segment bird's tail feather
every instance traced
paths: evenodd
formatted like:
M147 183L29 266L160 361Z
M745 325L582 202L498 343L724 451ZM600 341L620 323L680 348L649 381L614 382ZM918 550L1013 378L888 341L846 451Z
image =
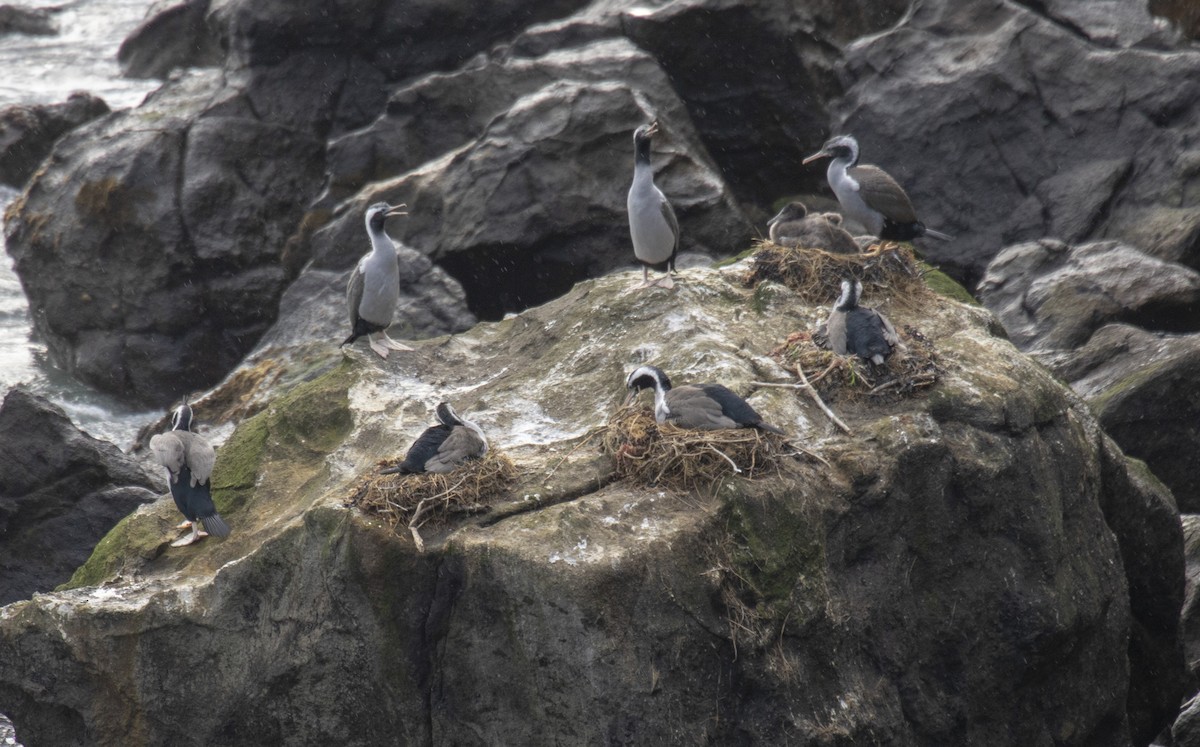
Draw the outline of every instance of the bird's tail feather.
M205 531L211 535L223 539L229 536L231 532L230 528L225 522L219 514L215 513L201 518Z
M950 235L931 229L926 228L925 235L941 240L946 241L953 240L954 237Z
M761 422L756 424L759 429L782 435L787 435L783 429L768 423L759 421Z
M356 333L352 333L349 337L344 340L339 347L344 347L345 345L353 343L360 335Z

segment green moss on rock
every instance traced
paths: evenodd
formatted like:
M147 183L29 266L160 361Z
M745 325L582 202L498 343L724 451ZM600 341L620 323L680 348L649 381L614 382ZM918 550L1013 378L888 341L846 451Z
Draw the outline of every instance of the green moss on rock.
M164 525L170 522L163 515L167 510L175 512L174 502L165 501L146 510L137 511L125 517L97 544L88 560L76 570L69 581L59 586L58 591L95 585L115 575L131 561L138 565L143 561L152 559L160 554L165 540Z
M960 284L949 276L937 269L925 263L921 263L925 283L933 292L956 301L978 306L978 301Z
M726 500L723 510L727 534L726 555L732 571L738 601L752 611L752 617L764 623L780 623L789 615L793 624L803 624L809 620L795 618L797 609L812 612L825 608L826 561L821 524L798 504L794 510L779 510L796 502L798 496L777 494L761 499L736 489L732 491L722 490L721 494Z

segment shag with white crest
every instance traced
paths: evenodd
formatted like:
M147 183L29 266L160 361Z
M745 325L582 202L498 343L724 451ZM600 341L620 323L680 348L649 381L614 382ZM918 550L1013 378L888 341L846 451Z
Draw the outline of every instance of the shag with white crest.
M859 146L854 136L844 135L832 138L825 143L820 151L804 159L804 164L827 157L832 159L827 170L827 180L847 217L861 224L869 233L885 242L909 241L925 235L942 240L952 240L951 236L928 228L919 220L909 197L895 179L878 167L871 165L859 165Z
M473 422L457 415L447 402L437 404L436 413L439 423L426 429L410 447L403 462L398 466L383 470L380 474L448 473L470 460L481 458L487 453L489 447L487 439L480 427Z
M692 429L718 429L753 428L783 435L783 430L764 421L749 403L723 385L714 383L690 384L674 387L663 370L653 365L641 365L628 375L626 385L630 392L625 403L631 402L642 389L654 389L656 422L672 423L680 427Z
M369 347L385 360L390 350L411 351L410 347L394 341L386 334L386 330L392 323L399 298L399 267L395 245L384 229L388 217L407 214L401 205L394 207L384 202L378 202L367 208L365 215L366 229L372 245L371 251L362 257L351 274L347 287L347 309L352 330L341 346L349 345L362 336L367 336ZM377 333L382 335L382 342L375 339Z
M215 451L205 438L191 431L193 412L186 399L173 411L171 431L153 436L149 444L156 461L167 470L169 489L178 509L187 520L179 528L191 527L192 533L171 543L175 547L188 545L209 534L223 539L230 535L230 529L217 511L211 495L211 476L215 461Z
M880 312L872 308L858 306L862 290L862 281L845 279L841 283L841 294L834 306L827 321L827 331L830 345L834 352L840 355L855 355L877 366L883 365L899 342L899 336L890 321Z
M659 132L659 122L655 120L649 124L638 127L634 134L635 156L634 178L626 200L631 236L635 257L643 266L643 288L656 284L669 289L675 285L671 275L675 270L675 260L678 252L680 232L677 218L669 201L655 184L650 155L652 137ZM667 271L663 279L651 282L647 273L651 267Z

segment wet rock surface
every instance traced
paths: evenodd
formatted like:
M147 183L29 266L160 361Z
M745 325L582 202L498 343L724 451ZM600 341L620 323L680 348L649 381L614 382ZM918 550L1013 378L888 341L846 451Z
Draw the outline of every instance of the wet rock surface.
M96 543L126 514L157 497L165 486L151 479L134 459L127 457L115 447L77 430L59 408L19 387L9 391L0 405L0 605L28 598L35 592L46 592L69 580L75 569L87 559Z
M123 41L118 51L118 60L123 75L135 78L165 78L174 70L195 67L214 67L223 62L224 56L218 38L205 19L211 4L208 0L186 0L182 2L164 0L152 6L147 12L146 20Z
M30 35L53 35L59 32L52 18L53 9L45 8L33 8L8 4L0 4L0 34L16 33Z
M16 105L0 110L0 183L19 188L30 178L50 152L55 143L63 134L111 111L103 100L86 93L76 93L60 104L32 106Z
M828 314L780 287L765 297L741 286L744 265L684 272L675 291L635 291L632 271L582 283L563 299L458 335L418 342L416 352L388 360L314 347L281 365L270 401L222 445L213 479L218 506L236 532L227 542L169 549L170 506L145 508L116 527L64 590L0 610L0 656L19 665L0 671L0 704L34 740L269 742L299 728L316 740L489 741L688 741L970 743L1002 731L1023 743L1143 745L1175 716L1183 667L1176 622L1183 593L1182 537L1168 491L1103 437L1090 413L1045 371L989 332L988 314L957 303L933 299L917 311L899 299L876 298L897 325L916 325L937 347L947 373L929 393L887 405L847 401L835 405L855 435L842 435L802 393L752 383L790 380L765 349ZM685 496L616 480L588 434L620 403L625 369L645 359L663 364L677 381L722 380L829 464L801 457L763 480L728 479L712 492ZM343 506L346 487L381 458L395 455L428 423L431 404L443 398L472 416L518 465L522 484L488 513L457 528L424 530L427 552L417 553L409 536ZM199 699L209 705L185 726L167 715ZM154 675L157 688L110 687Z

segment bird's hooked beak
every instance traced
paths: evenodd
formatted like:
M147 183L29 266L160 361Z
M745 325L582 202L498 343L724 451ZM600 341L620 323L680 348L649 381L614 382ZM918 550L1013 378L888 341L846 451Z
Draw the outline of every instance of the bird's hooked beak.
M405 209L407 205L403 203L392 207L385 213L385 217L390 217L403 215L407 215L408 213Z
M653 136L659 133L660 126L657 118L650 123L646 132L647 136Z
M622 408L623 407L630 405L636 398L640 392L640 389L632 387L628 390L627 395L622 404Z
M830 153L823 149L818 152L803 159L802 164L809 164L809 163L824 157L831 157Z

